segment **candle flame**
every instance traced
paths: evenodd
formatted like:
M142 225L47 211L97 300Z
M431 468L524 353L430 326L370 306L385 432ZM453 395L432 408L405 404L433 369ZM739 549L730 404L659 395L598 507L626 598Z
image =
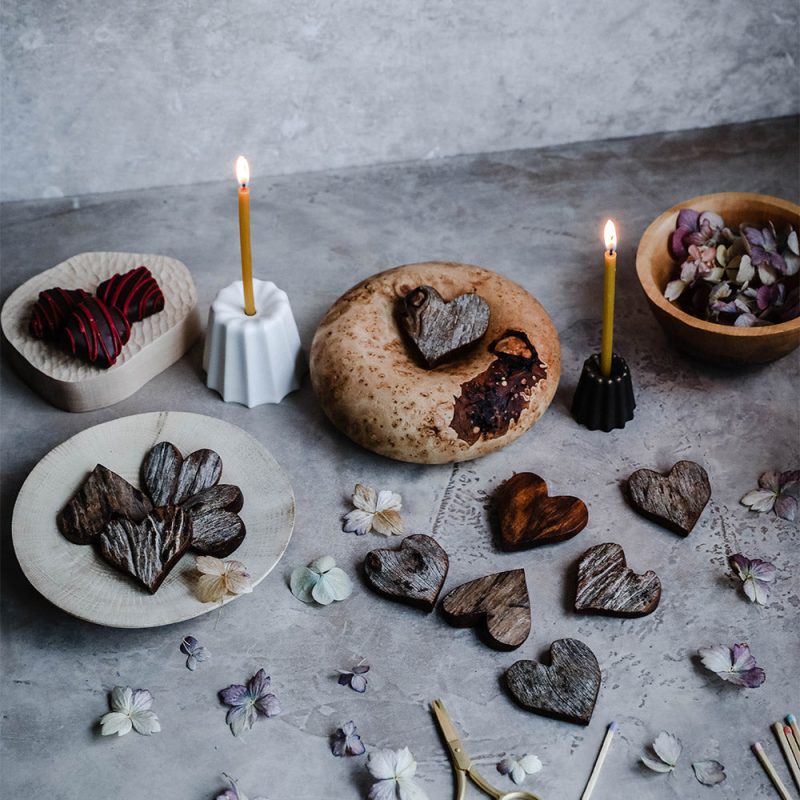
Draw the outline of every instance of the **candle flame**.
M606 250L612 252L616 250L617 244L617 238L616 229L613 221L609 219L606 223L604 230L604 237Z
M238 156L236 163L236 172L237 180L241 186L245 186L249 183L250 175L250 170L248 160L243 156Z

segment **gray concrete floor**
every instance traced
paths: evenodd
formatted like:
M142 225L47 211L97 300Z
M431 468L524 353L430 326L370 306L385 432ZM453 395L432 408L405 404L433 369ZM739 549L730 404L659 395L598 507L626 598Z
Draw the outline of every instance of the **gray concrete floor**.
M246 794L273 800L364 797L370 782L361 758L335 759L329 751L329 734L346 720L355 720L368 748L410 746L431 800L451 797L451 770L428 709L430 699L443 697L481 771L510 790L493 767L503 754L539 754L545 768L527 784L545 800L579 797L607 723L616 719L621 727L595 798L765 798L775 796L748 747L763 738L781 774L789 780L767 725L789 711L800 712L797 688L799 586L797 528L774 517L753 515L737 503L764 469L798 467L798 353L774 364L734 373L696 362L671 349L648 311L633 271L636 243L650 220L674 202L709 191L746 190L798 199L798 120L786 119L703 131L292 177L252 179L255 274L273 279L289 293L306 349L324 309L353 282L391 265L436 258L474 262L511 276L540 298L561 332L563 379L552 406L535 428L512 446L472 464L432 467L401 464L370 455L339 435L321 414L308 383L279 405L251 409L224 403L204 386L200 345L128 400L96 412L74 415L54 409L27 389L6 365L2 370L2 796L35 798L213 798L223 770L239 777ZM10 521L15 496L28 472L51 448L82 429L117 416L174 408L218 416L240 426L265 444L289 473L297 495L297 526L285 558L252 595L189 623L140 632L105 629L69 617L40 597L23 578L12 552ZM534 613L531 637L515 654L492 651L469 631L373 595L358 578L352 598L328 608L307 608L292 597L286 583L293 567L330 552L354 577L367 551L386 542L375 534L360 538L341 532L340 520L356 480L402 492L408 531L433 533L452 556L448 586L497 570L525 566ZM238 273L235 188L232 182L11 204L2 207L2 297L33 274L81 251L102 249L165 253L185 261L196 277L203 315L213 295ZM617 346L632 368L639 403L635 419L622 432L587 432L567 412L583 360L599 342L602 254L599 232L607 215L620 223ZM576 636L594 649L604 674L593 721L587 729L527 714L508 699L499 679L513 660L542 657L553 639ZM579 494L590 507L590 526L569 542L518 554L500 553L490 541L486 496L514 470L536 470L556 492ZM665 589L655 614L637 621L578 616L570 611L574 561L589 545L619 541L634 569L658 571ZM702 462L711 476L713 498L694 532L684 540L638 517L624 504L620 483L637 467L667 468L681 457ZM270 673L284 712L237 740L230 735L215 692L263 667ZM94 727L115 684L149 687L164 730L154 738L100 739ZM757 691L723 685L698 665L695 652L704 645L748 641L768 677ZM726 577L726 554L738 551L771 560L780 568L771 603L764 609L747 603ZM681 737L685 753L672 776L651 775L636 762L644 746L663 728ZM337 686L335 673L364 657L373 666L366 695ZM709 790L694 781L690 762L715 757L727 767L727 783ZM213 654L194 674L186 670L178 646L184 634L194 634Z

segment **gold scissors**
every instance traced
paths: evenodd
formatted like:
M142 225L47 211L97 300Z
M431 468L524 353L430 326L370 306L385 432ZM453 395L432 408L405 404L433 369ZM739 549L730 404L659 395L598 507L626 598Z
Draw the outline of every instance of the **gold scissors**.
M526 791L513 791L506 793L495 788L485 780L475 768L469 755L465 752L457 731L450 718L441 700L434 700L431 704L438 726L447 743L456 777L456 800L465 800L466 782L467 777L488 795L496 800L541 800L535 795Z

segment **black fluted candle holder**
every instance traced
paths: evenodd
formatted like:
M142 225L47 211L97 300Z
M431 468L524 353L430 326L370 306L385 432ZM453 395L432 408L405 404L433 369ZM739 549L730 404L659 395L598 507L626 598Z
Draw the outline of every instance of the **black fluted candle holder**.
M636 405L630 371L626 362L620 355L612 354L611 376L605 378L600 369L600 354L594 354L585 361L580 379L574 396L571 410L575 419L590 430L602 430L607 432L617 428L624 428L626 423L633 418Z

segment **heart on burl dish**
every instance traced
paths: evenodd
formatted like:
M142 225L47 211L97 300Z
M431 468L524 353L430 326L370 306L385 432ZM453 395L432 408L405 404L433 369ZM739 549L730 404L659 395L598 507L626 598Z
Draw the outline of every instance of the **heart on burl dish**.
M541 715L579 724L589 725L601 684L601 672L596 658L588 646L576 639L567 638L554 641L550 648L550 666L528 660L517 661L505 673L506 685L513 699L528 710Z
M531 626L530 604L524 570L517 569L483 577L461 585L447 594L442 602L442 610L447 621L457 627L471 627L480 625L486 639L491 646L505 650L517 649L528 638Z
M657 608L661 594L661 581L652 570L640 575L628 568L623 548L615 543L604 543L589 548L581 557L578 568L578 582L574 609L579 612L603 614L625 617L640 617L651 613Z
M588 520L588 511L584 502L577 497L567 496L548 496L547 483L538 474L523 472L515 475L504 483L497 492L493 501L499 522L498 543L501 549L508 551L522 550L543 544L558 542L573 537L586 527Z
M377 549L368 553L364 562L364 570L370 586L383 595L429 611L433 610L446 578L449 566L448 555L435 539L427 535L415 534L404 538L398 549Z
M471 293L459 295L449 302L444 300L435 288L424 285L412 289L400 300L398 314L400 326L417 350L428 368L432 368L450 356L481 339L488 328L490 310L487 302L477 294Z
M711 496L711 490L708 474L702 466L690 461L683 460L676 463L666 476L647 468L638 470L631 475L627 483L629 501L636 510L650 519L684 536L690 533L701 515Z

